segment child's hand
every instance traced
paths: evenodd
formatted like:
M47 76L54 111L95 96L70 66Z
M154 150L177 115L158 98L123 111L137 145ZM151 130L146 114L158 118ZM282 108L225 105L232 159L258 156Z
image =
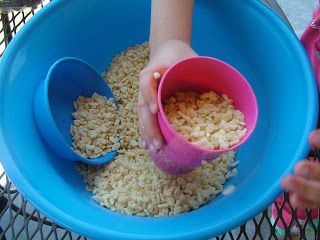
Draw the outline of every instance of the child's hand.
M163 139L158 125L157 116L158 108L157 95L157 91L159 79L155 79L153 75L156 72L160 73L161 77L168 67L177 62L185 58L197 55L186 42L178 40L168 40L159 45L154 51L151 51L150 61L146 68L141 71L140 76L138 108L139 126L142 139L142 147L147 148L152 152L157 152L163 145Z
M306 208L320 208L320 162L306 161L301 162L297 163L294 170L294 175L291 175L284 178L281 183L284 188L291 193L290 198L290 202L293 207ZM311 133L309 138L311 145L315 148L320 148L320 129Z

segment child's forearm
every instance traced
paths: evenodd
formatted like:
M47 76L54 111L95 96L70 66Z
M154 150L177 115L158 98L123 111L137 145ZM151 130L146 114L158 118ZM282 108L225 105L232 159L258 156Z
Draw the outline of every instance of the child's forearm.
M193 8L194 0L152 0L152 13L151 17L150 44L151 53L156 50L161 43L173 39L177 39L189 43L191 38L192 20Z

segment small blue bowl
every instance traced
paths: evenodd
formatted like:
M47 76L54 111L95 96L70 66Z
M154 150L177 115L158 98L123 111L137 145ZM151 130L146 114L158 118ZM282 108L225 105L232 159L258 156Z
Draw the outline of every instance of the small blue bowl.
M38 129L42 137L53 151L58 154L63 158L75 161L82 161L91 164L103 164L112 160L116 155L117 151L111 151L99 158L89 159L82 156L72 149L72 139L70 133L70 127L73 121L72 116L74 109L73 102L80 96L91 97L93 93L97 93L108 98L115 99L110 89L102 77L89 65L80 59L74 58L61 58L51 66L45 80L41 82L36 92L34 102L34 115Z

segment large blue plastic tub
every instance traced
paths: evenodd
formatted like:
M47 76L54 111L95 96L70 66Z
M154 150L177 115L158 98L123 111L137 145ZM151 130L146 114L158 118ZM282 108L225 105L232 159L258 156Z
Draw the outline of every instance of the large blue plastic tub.
M220 197L197 210L173 217L156 218L127 216L112 212L97 205L84 188L84 183L75 170L72 162L61 159L51 151L42 140L36 128L32 110L32 101L36 88L45 77L50 66L60 57L78 57L88 62L100 72L105 70L113 56L128 47L147 40L149 32L150 1L107 0L55 0L28 22L12 41L0 62L0 159L7 173L22 194L35 206L46 215L64 227L95 239L205 239L227 231L245 222L267 207L281 193L280 182L281 177L291 172L295 163L304 158L308 151L307 137L311 130L315 127L318 107L316 85L310 64L301 45L295 36L279 17L258 0L197 0L195 8L193 39L193 47L200 55L207 55L222 59L237 68L250 82L257 96L260 111L258 124L255 132L247 144L240 149L237 157L240 161L238 177L231 181L237 186L236 192L227 197Z

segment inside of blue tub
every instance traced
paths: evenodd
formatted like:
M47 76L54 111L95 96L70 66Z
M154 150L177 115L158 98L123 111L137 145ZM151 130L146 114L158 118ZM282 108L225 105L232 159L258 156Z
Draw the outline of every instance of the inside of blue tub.
M297 38L274 13L257 0L229 1L221 0L217 1L203 0L196 1L193 28L192 46L199 54L220 58L238 69L250 83L257 97L259 108L259 118L256 130L248 142L238 151L237 158L240 162L238 176L231 181L236 187L236 191L231 195L217 199L197 210L174 217L158 218L147 218L127 216L104 209L95 203L84 187L84 183L76 171L73 163L61 159L49 149L41 139L35 125L32 113L32 102L36 88L45 77L51 65L59 58L69 56L85 60L99 72L105 71L114 56L129 47L147 40L149 32L150 0L132 1L121 0L113 1L97 0L90 2L83 0L56 0L37 15L27 25L15 38L1 62L0 89L0 146L1 160L8 174L17 187L30 202L52 219L63 226L95 239L151 239L155 238L182 239L208 238L224 232L241 224L268 206L281 191L279 183L281 177L291 171L295 162L305 156L308 150L307 135L315 126L317 111L317 102L315 81L308 60Z

